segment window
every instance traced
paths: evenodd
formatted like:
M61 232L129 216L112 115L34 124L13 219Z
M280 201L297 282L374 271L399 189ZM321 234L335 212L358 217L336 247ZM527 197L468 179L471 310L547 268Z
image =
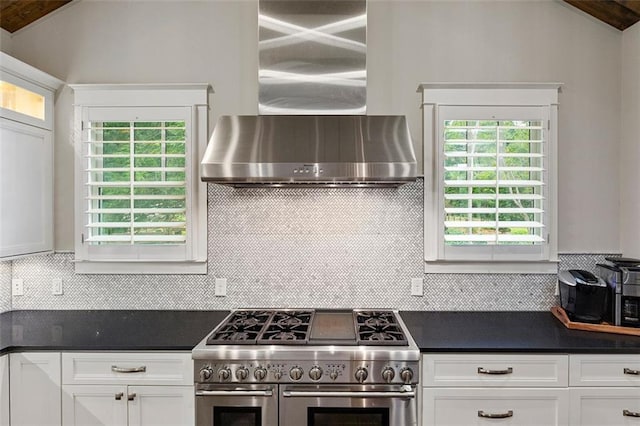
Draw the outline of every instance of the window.
M431 272L554 272L556 259L555 204L557 93L559 85L492 85L424 85L425 143L425 271Z
M76 205L76 272L99 273L206 273L206 185L199 181L197 164L206 139L206 113L207 87L176 85L157 87L106 85L75 85L77 134L76 179L77 200Z

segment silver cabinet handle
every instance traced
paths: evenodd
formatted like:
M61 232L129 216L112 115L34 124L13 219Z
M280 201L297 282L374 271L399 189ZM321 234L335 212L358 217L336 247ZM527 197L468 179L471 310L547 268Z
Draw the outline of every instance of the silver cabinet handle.
M512 410L509 410L505 413L487 413L481 410L480 409L477 413L478 417L493 419L501 419L513 417L514 414Z
M121 400L124 395L123 391L115 394L115 400Z
M628 368L624 368L623 371L624 374L633 375L640 375L640 370L636 370Z
M624 409L623 412L623 416L632 417L636 417L640 418L640 412L635 412L628 410Z
M415 391L397 392L370 392L362 391L364 392L334 391L283 391L282 394L285 397L311 397L315 398L330 397L341 398L345 397L354 398L401 398L406 399L415 398Z
M136 395L136 393L130 393L132 394L128 394L128 401L133 401L135 399Z
M511 367L506 368L508 369L502 370L492 370L486 369L482 367L478 367L477 369L477 373L479 374L496 375L501 375L512 374L513 372L513 368Z
M221 390L219 391L196 391L195 395L198 396L261 396L268 397L273 396L273 390L249 390L245 391L227 390Z
M111 370L112 372L123 373L133 373L146 372L146 366L135 367L129 368L124 368L114 365L111 366Z

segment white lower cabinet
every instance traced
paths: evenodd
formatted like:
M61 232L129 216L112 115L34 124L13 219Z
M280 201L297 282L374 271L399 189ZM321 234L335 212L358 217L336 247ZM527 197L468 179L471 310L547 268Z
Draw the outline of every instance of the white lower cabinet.
M12 426L38 426L61 425L61 372L60 353L41 352L39 353L11 353L9 358L10 370L10 421Z
M616 388L571 388L570 393L570 424L585 426L635 426L640 425L640 388Z
M460 426L483 425L535 426L567 426L569 417L568 364L567 355L506 354L424 354L422 363L423 403L422 410L423 426Z
M568 391L564 389L541 388L531 389L516 388L512 389L463 388L425 388L423 394L423 405L424 425L452 426L493 425L559 426L568 424L568 413L566 409L568 402Z
M424 354L422 361L422 426L518 425L545 426L565 425L572 426L640 426L640 354L621 355L581 354L537 355L525 354Z
M191 353L168 352L164 353L145 352L147 353L64 353L62 358L63 372L63 382L62 417L64 425L75 426L106 425L125 426L156 426L165 425L178 426L183 425L193 426L195 406Z
M570 424L584 426L640 426L640 354L634 355L569 355L570 363Z
M120 426L165 425L193 425L194 395L192 386L133 386L111 385L63 385L62 417L64 425L73 426L108 425Z
M8 426L9 424L9 359L8 355L2 355L0 358L0 426Z

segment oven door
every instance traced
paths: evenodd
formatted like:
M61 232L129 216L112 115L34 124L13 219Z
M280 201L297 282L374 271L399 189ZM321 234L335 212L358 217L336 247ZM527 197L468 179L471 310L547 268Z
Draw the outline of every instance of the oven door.
M220 385L196 384L195 398L196 402L196 425L201 426L272 426L277 424L278 407L277 390L274 386L246 385Z
M280 426L354 426L358 425L377 426L417 426L417 413L416 390L414 386L399 386L369 385L359 386L351 385L339 386L327 385L323 386L288 385L280 387Z

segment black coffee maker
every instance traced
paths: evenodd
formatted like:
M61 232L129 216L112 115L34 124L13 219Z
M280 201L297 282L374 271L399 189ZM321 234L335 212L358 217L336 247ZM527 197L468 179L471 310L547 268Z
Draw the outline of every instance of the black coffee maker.
M608 306L607 320L614 325L632 327L640 327L640 259L626 258L622 257L618 258L608 257L604 259L610 263L604 264L597 264L598 268L598 275L604 279L608 286L610 297L610 302Z

